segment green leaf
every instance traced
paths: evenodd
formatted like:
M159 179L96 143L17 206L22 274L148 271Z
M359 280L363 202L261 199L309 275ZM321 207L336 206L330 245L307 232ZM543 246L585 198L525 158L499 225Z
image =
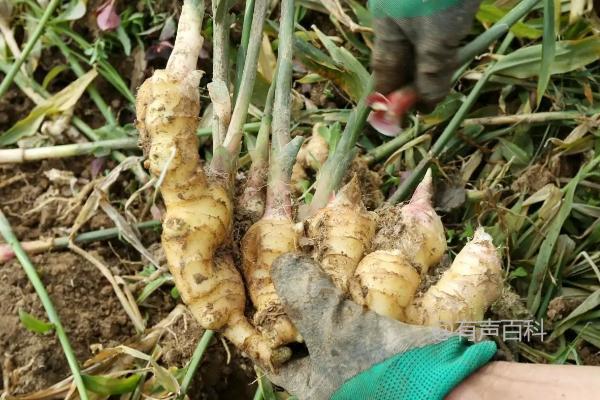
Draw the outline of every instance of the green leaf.
M294 40L294 53L305 66L311 71L326 79L331 81L355 101L359 101L369 84L370 78L369 74L359 61L348 51L342 48L338 48L327 36L320 34L319 37L330 54L329 55L318 49L308 42L309 38L305 35L296 34Z
M122 46L123 46L124 52L126 56L130 56L131 52L131 41L129 37L124 28L120 25L119 26L116 32L119 40Z
M63 89L36 106L26 117L19 121L8 130L0 135L0 146L6 146L15 143L23 137L32 135L36 132L46 116L66 111L73 107L77 102L87 87L97 75L96 69L92 69Z
M556 48L554 61L550 66L549 71L550 75L570 72L594 62L600 58L600 40L595 36L591 36L584 39L569 41L562 41L556 42ZM542 59L542 45L535 45L521 48L499 59L492 69L493 73L524 79L530 78L539 75L541 69Z
M86 6L85 1L81 0L76 0L71 2L59 16L55 18L53 22L57 22L72 21L77 20L81 18L85 15L86 11Z
M372 27L373 23L373 16L371 12L365 7L356 0L348 0L349 4L357 18L360 25L367 27Z
M26 329L34 333L43 334L55 329L55 327L53 323L41 321L30 314L19 308L18 315L19 313L19 319Z
M48 85L51 83L54 78L64 71L68 69L67 65L61 64L55 66L48 72L44 78L42 84L43 89L47 89Z
M264 372L260 369L256 367L257 377L259 387L258 389L261 393L264 400L277 400L273 387L271 383Z
M164 275L148 283L144 288L136 300L137 303L140 304L144 302L149 296L157 290L164 284L168 282L173 280L172 275Z
M84 375L82 376L86 389L98 394L106 396L117 395L133 392L135 389L141 377L141 374L135 374L125 378L119 378L97 375Z
M366 95L370 74L360 62L345 48L336 46L334 42L326 35L317 28L314 27L319 39L323 44L336 64L340 67L345 69L350 75L346 78L352 81L351 84L356 87L358 91L356 100Z
M542 54L541 65L536 93L537 105L539 105L545 93L550 80L551 68L554 59L556 47L555 22L555 0L544 0L544 32L542 46Z
M433 111L429 114L423 116L422 119L423 123L427 125L438 125L452 117L457 112L465 98L463 94L456 92L451 92L443 101L439 103Z
M485 24L491 24L496 22L503 18L510 9L504 10L489 2L484 2L480 7L476 17L479 21ZM517 38L537 39L542 36L542 31L522 22L516 22L511 28L510 30Z
M517 278L527 277L528 275L528 273L526 269L522 267L519 267L514 270L510 272L508 279L511 280Z
M157 381L163 388L172 393L178 393L180 387L178 382L171 372L161 366L152 359L149 361L152 365L153 372L155 377Z
M296 80L297 83L304 84L312 84L324 81L324 78L319 75L315 73L309 73L300 79Z
M498 138L501 144L500 149L504 158L508 161L512 160L517 165L527 165L531 159L531 155L526 152L523 148L512 142L502 138Z

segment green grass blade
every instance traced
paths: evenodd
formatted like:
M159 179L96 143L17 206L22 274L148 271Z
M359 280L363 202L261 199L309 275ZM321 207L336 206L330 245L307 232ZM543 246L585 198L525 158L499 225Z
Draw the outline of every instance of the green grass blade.
M179 400L183 400L192 380L201 361L214 335L214 331L210 330L206 330L203 335L198 344L187 367L186 366L186 371L180 387L180 392L177 398Z
M554 0L544 0L544 31L542 45L542 56L541 67L538 80L536 100L538 107L545 93L550 80L551 70L551 65L554 60L556 48L555 17Z

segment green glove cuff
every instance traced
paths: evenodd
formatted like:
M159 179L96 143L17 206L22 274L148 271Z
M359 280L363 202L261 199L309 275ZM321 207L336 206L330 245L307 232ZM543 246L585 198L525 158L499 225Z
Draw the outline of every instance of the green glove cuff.
M394 356L376 365L354 377L348 381L333 394L332 400L364 400L368 399L385 400L441 400L458 384L478 369L490 361L496 351L496 343L489 341L471 344L457 336L443 342L415 349Z
M369 7L373 15L377 18L383 18L387 17L396 18L407 18L429 16L441 11L445 10L462 2L462 0L431 0L427 1L419 0L369 0Z

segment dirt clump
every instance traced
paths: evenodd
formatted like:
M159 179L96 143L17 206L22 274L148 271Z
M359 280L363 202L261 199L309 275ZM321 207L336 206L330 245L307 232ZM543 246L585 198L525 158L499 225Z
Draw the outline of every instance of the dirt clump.
M380 188L383 184L380 174L370 169L368 165L363 158L357 156L353 161L348 172L345 177L344 184L348 183L356 174L361 190L363 203L368 210L374 210L380 207L383 203L385 199L383 194Z

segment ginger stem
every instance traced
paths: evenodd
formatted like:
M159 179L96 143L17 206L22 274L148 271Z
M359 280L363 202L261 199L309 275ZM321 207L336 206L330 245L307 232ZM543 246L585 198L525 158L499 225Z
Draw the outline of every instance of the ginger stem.
M229 19L229 0L212 0L213 27L213 82L220 82L227 88L229 88L229 32L230 28ZM227 128L227 123L223 118L215 113L213 116L213 153L217 153L217 149L221 146L224 140Z
M200 33L200 29L204 15L205 7L204 0L194 0L192 1L185 1L182 7L182 12L175 41L175 45L167 63L166 69L174 76L180 79L184 77L188 72L196 70L197 60L203 45L204 40Z
M245 123L257 73L257 63L261 42L268 0L257 0L255 3L250 35L245 63L242 74L241 83L230 123L223 144L232 155L237 155L240 150L244 122Z
M275 88L275 80L273 80L269 89L254 149L250 153L252 163L248 172L248 176L242 197L239 202L239 211L243 214L249 216L252 222L256 222L264 213L266 196L265 189L267 180L269 149L269 139L272 123L273 111L273 104Z
M280 215L292 219L290 182L292 168L303 140L302 136L291 140L290 131L293 42L294 10L294 0L282 0L281 5L281 17L276 81L272 127L271 153L270 160L269 179L267 191L267 202L265 215Z
M275 347L302 340L299 333L285 314L270 276L272 264L276 258L286 253L298 250L298 236L292 221L291 194L289 185L292 167L303 139L301 136L290 141L290 116L292 63L292 38L294 18L293 0L283 0L281 6L281 21L278 66L276 78L273 117L273 133L271 147L269 177L266 208L263 217L248 230L242 241L243 269L250 296L256 309L254 320Z

